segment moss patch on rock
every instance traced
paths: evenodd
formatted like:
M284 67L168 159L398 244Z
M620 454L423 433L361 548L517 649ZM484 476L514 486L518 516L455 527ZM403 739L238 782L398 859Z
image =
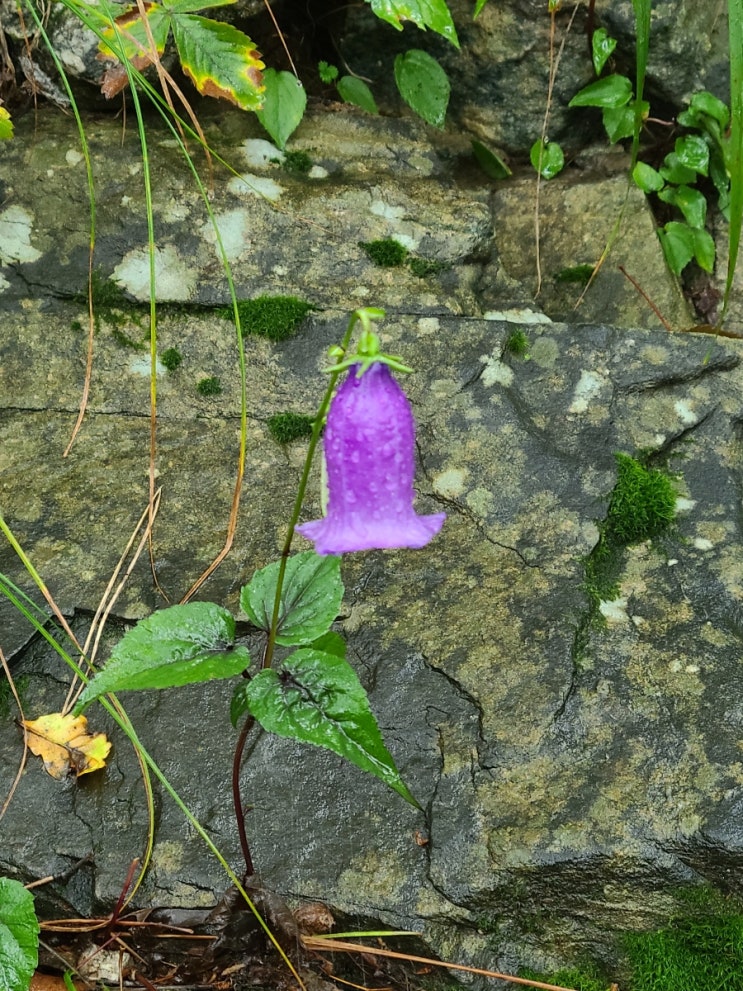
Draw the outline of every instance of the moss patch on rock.
M294 440L311 435L313 426L313 418L307 415L287 411L271 416L267 421L269 431L274 439L281 444L287 444Z
M280 341L289 337L294 333L310 311L314 309L312 304L293 296L262 296L249 300L239 301L238 307L243 335L253 334L269 338L274 341ZM225 308L221 314L232 320L233 313L231 308Z

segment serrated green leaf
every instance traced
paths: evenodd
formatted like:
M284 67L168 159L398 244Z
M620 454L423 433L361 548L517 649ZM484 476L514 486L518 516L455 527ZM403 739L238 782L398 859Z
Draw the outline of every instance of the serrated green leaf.
M564 154L559 144L555 142L542 143L541 139L534 143L530 150L530 160L535 170L548 180L553 178L561 172L564 166Z
M664 187L664 179L658 171L649 165L643 162L637 162L632 172L633 180L640 189L647 194L653 192L658 192Z
M35 914L33 897L20 882L7 878L0 878L0 987L9 991L27 991L38 962L39 924Z
M235 621L229 611L212 603L195 602L183 605L176 605L154 613L129 630L115 647L107 664L87 685L74 709L77 715L99 695L125 690L165 688L235 676L250 665L250 657L245 646L235 646Z
M174 14L180 14L197 13L207 8L219 7L234 4L237 0L161 0L163 8Z
M450 85L447 75L436 60L422 50L412 49L396 57L394 65L395 80L400 94L405 101L420 117L433 126L443 129L450 93Z
M397 30L402 30L402 21L413 21L420 29L430 28L444 37L458 48L459 43L454 23L450 12L445 0L367 0L376 16L393 25Z
M123 55L128 60L146 57L150 62L154 61L150 52L150 42L147 30L136 5L115 17L115 27L110 25L102 30L102 37L107 41L101 41L98 46L102 54L119 59ZM149 2L144 5L147 17L147 23L152 34L158 56L164 52L170 30L171 22L170 14L158 3Z
M658 232L664 254L670 269L678 276L695 255L694 231L687 225L679 222L671 222Z
M707 207L706 199L700 191L685 185L676 187L672 186L667 187L659 193L659 198L664 201L679 208L682 212L687 223L693 228L703 228L705 224Z
M693 231L694 243L694 256L697 263L703 270L709 273L713 271L714 267L716 252L715 242L709 233L704 229L695 228Z
M261 70L265 67L251 39L232 25L191 14L179 14L172 17L173 34L181 65L201 94L228 100L245 110L256 111L262 106L264 86Z
M339 72L338 68L334 65L330 64L323 60L318 62L318 73L320 78L323 83L328 84L333 83L338 78Z
M625 106L630 100L632 96L632 85L629 79L623 75L612 74L591 83L579 91L569 102L568 107L583 107L590 106L604 108L615 108Z
M337 84L337 88L341 97L345 102L359 107L372 114L379 114L378 108L371 91L367 84L357 77L347 75L340 78Z
M413 805L420 807L403 782L384 743L364 690L353 668L343 658L311 649L302 649L293 653L282 665L280 671L264 668L246 685L245 692L251 713L266 731L326 748L344 757L358 767L375 775Z
M511 171L505 163L494 153L479 141L472 139L471 144L474 156L483 171L492 179L497 180L505 178L511 175Z
M13 125L9 112L0 106L0 140L6 140L13 137Z
M617 43L615 39L610 37L605 28L601 27L593 31L592 42L592 59L595 72L597 76L601 73L608 59L616 48Z
M665 156L664 162L660 169L661 174L667 182L673 183L678 185L692 183L696 180L697 174L693 169L685 165L679 160L678 156L674 151Z
M344 590L340 574L340 557L331 555L321 556L311 550L292 556L287 563L281 595L281 602L276 643L284 645L308 644L326 633L338 614ZM241 589L240 606L256 627L267 632L271 624L280 562L276 561L255 572L248 585Z
M709 159L709 147L706 141L699 135L690 134L678 138L675 144L675 152L679 163L684 166L706 176L708 171Z
M265 89L263 95L263 108L257 112L258 119L280 149L284 149L288 139L302 120L306 105L306 92L301 82L291 72L267 69L263 77Z

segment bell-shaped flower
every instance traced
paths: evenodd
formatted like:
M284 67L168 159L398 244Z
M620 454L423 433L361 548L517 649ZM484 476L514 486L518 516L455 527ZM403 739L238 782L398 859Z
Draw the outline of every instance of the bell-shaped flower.
M442 527L446 513L420 516L413 510L414 488L415 427L409 401L386 364L374 361L359 377L360 366L354 364L330 404L324 438L324 450L327 478L328 500L326 517L297 526L298 532L315 543L315 550L320 555L389 548L419 548L429 542Z

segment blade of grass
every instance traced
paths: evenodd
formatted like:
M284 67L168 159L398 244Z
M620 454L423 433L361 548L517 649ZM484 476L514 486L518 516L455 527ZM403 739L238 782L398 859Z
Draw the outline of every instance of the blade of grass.
M724 321L728 308L738 256L743 222L743 0L728 0L729 22L729 49L731 100L731 131L727 166L730 176L730 212L727 273L722 311L720 323Z

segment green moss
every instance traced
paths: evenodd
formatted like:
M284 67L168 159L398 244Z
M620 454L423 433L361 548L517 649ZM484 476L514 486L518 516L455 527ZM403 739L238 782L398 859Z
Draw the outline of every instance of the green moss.
M160 356L160 362L165 367L168 372L174 372L181 364L183 359L181 354L177 348L168 348L163 351Z
M9 718L13 707L16 705L7 677L3 676L0 679L0 718L5 719ZM22 705L25 705L26 697L30 680L30 675L22 675L14 679L15 688Z
M313 418L307 415L287 411L271 416L268 420L268 428L273 438L280 444L286 444L296 439L311 435L313 426Z
M208 397L217 396L223 392L219 377L214 377L207 377L200 380L196 387L198 392L201 396Z
M114 326L111 332L113 339L122 347L137 351L142 351L146 349L146 344L141 340L136 340L128 335L118 326Z
M301 174L307 174L312 167L312 161L309 156L304 151L297 150L293 151L285 151L282 166L288 171Z
M411 257L408 261L408 266L413 274L421 279L435 274L447 268L447 264L435 260L416 257Z
M575 266L566 268L555 275L555 281L559 283L567 283L584 285L588 283L594 270L594 266L590 264L582 264Z
M281 341L292 335L310 311L314 309L313 305L294 296L261 296L254 299L240 301L238 305L243 335L253 334L269 338L274 341ZM231 308L220 309L221 314L230 319L234 316Z
M70 325L70 329L74 332L78 333L83 331L83 326L80 320L73 320Z
M743 915L733 911L720 914L704 915L675 921L668 927L656 932L630 935L625 938L625 944L631 967L630 991L743 991Z
M579 991L609 991L611 983L604 979L592 968L585 970L574 968L565 968L554 972L542 973L527 968L519 971L519 976L525 979L554 985Z
M612 543L628 546L656 537L666 530L675 517L676 495L670 477L659 470L647 468L628 455L619 452L616 456L618 468L617 481L611 496L604 532L605 538Z
M96 269L92 273L91 285L94 308L98 308L102 310L129 308L132 304L130 299L118 284L111 279L104 277L100 271Z
M524 358L528 357L529 347L529 341L527 335L522 329L518 329L511 332L505 343L505 351L513 356Z
M372 262L379 267L398 267L403 264L408 254L408 250L397 241L391 238L367 242L358 242L359 247L363 249Z

